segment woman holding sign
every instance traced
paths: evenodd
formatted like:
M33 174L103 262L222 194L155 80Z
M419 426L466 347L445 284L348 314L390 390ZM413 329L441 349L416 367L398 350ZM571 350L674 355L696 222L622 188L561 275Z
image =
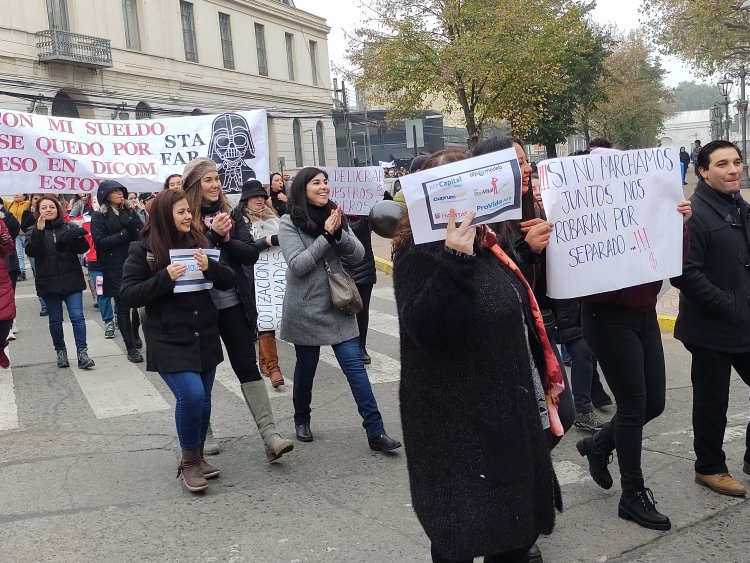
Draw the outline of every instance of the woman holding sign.
M178 470L184 486L191 492L204 491L208 485L206 479L218 476L219 470L207 463L202 454L211 412L211 393L217 365L224 360L217 326L218 314L207 289L191 292L175 293L175 282L188 271L185 263L171 263L170 250L185 249L194 250L195 265L216 288L229 291L234 285L234 272L229 268L207 257L200 249L210 246L204 236L193 227L189 205L182 191L170 190L162 192L155 198L150 219L143 232L142 240L131 245L123 271L120 295L125 307L145 307L146 315L143 326L147 347L147 371L157 371L176 397L175 420L183 457Z
M258 180L251 180L244 183L239 206L232 212L232 217L235 222L246 222L251 230L256 245L260 251L279 246L278 235L280 221L273 209L267 205L267 193ZM276 342L276 330L258 332L259 371L268 378L275 389L286 384L280 368ZM254 268L246 265L243 269L249 281L254 282ZM281 180L281 175L276 176Z
M297 173L293 182L288 214L282 217L279 238L282 250L288 266L286 277L287 284L280 330L282 338L294 344L297 358L294 376L293 394L295 427L297 439L304 442L313 442L310 421L313 382L322 346L331 346L339 364L348 381L366 430L369 446L372 450L385 452L399 448L402 444L387 435L361 356L356 317L333 306L328 271L342 273L342 258L358 261L365 257L362 245L351 232L341 209L329 199L328 174L323 170L309 166Z
M294 448L293 442L281 436L276 426L266 386L258 370L254 346L257 318L253 278L247 274L246 267L252 267L258 260L260 250L245 221L232 221L229 202L224 194L215 161L205 158L198 158L187 164L183 176L183 185L193 213L193 227L207 238L211 246L220 250L222 259L234 270L236 278L236 288L225 290L216 287L209 292L219 313L218 320L218 330L227 351L231 365L240 383L243 395L264 443L266 456L269 462L275 461ZM259 188L266 194L258 180L251 180L243 184L243 195L247 195L247 191Z
M536 562L542 559L534 544L539 535L552 533L556 508L563 508L544 429L563 435L554 407L562 387L560 368L545 331L537 303L522 273L499 247L495 235L488 227L469 227L476 214L472 211L461 226L455 224L455 210L451 210L445 241L415 245L408 216L403 220L394 240L394 287L399 319L402 372L400 391L401 412L414 510L430 540L433 563L469 562L482 555L485 562L529 561L534 548ZM461 149L445 149L427 158L423 170L466 159L470 155Z

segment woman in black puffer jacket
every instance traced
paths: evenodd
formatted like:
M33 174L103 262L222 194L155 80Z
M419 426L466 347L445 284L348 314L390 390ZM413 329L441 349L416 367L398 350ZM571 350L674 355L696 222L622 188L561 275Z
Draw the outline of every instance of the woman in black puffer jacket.
M368 216L348 216L351 231L363 245L365 252L364 258L360 261L351 263L342 257L342 263L346 272L353 278L362 299L363 307L357 315L357 322L359 330L359 337L362 359L364 364L371 364L371 359L366 348L369 319L369 308L373 287L377 280L377 276L372 243L372 237Z
M143 357L136 346L135 335L132 329L130 309L120 301L120 288L124 265L128 255L130 243L139 240L143 225L137 213L132 210L127 200L128 190L117 181L107 180L100 184L97 194L97 199L100 206L99 211L93 214L91 221L91 234L97 253L98 263L103 275L103 295L114 299L119 328L126 347L128 360L135 363L143 362Z
M86 325L83 311L82 292L87 289L78 255L89 251L89 245L85 238L86 232L83 228L66 223L60 202L52 196L43 196L35 203L35 211L38 218L36 226L27 232L26 254L36 261L35 285L38 296L44 299L49 311L49 329L57 355L57 364L60 368L69 366L62 325L63 321L62 303L65 303L72 326L77 349L78 367L86 369L95 365L88 355L86 337Z

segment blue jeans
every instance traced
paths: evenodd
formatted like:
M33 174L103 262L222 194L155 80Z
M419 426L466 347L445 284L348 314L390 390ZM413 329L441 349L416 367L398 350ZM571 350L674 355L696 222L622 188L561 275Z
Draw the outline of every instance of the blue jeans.
M63 315L62 304L65 303L68 312L68 316L72 325L77 350L87 349L86 334L86 328L83 310L83 303L82 292L78 292L63 296L55 295L46 297L45 301L49 314L49 328L55 350L66 349L62 324L63 322Z
M25 274L25 251L26 239L24 235L19 235L15 240L15 245L19 263L19 269L22 274Z
M175 420L177 432L181 448L186 449L194 449L199 447L204 443L211 415L211 396L216 370L216 368L202 372L168 372L159 374L176 397Z
M100 295L96 295L97 303L102 320L107 323L112 321L114 315L112 305L112 298ZM89 274L96 289L97 278L103 278L103 272L89 269Z
M362 360L359 339L355 338L332 346L338 362L348 381L359 412L363 420L363 425L369 438L375 438L384 433L384 425L365 369ZM295 424L310 423L312 388L320 353L320 346L313 346L295 345L297 359L294 373L293 400L295 412L294 416Z

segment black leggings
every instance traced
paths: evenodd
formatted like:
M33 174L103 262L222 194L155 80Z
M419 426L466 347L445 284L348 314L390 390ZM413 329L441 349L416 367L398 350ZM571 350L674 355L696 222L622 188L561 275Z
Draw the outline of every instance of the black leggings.
M12 328L13 323L13 319L9 319L11 320L6 320L0 321L0 346L4 346L8 339L8 337Z
M360 294L363 304L362 310L356 315L359 332L359 338L361 348L366 348L369 319L369 309L373 287L373 284L359 285L356 286Z
M133 330L131 322L131 309L125 306L122 302L120 297L113 298L116 312L119 329L127 350L129 351L135 348Z
M644 425L661 414L664 410L666 389L665 366L661 335L655 310L638 312L621 308L601 307L584 303L583 310L583 328L584 336L601 366L603 374L616 399L617 409L615 416L594 436L594 443L601 452L609 453L616 449L621 475L622 490L630 492L644 488L641 461L642 433Z
M242 303L228 308L219 310L218 328L220 336L226 348L230 363L240 383L245 383L262 380L258 368L254 343L255 333L247 318Z

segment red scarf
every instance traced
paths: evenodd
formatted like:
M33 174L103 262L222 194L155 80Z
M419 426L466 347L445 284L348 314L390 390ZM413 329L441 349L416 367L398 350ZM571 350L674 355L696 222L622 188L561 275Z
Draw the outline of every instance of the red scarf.
M545 398L549 416L550 427L553 434L557 436L562 436L564 432L558 413L558 407L559 397L565 387L563 376L556 355L548 338L542 315L532 290L520 269L506 253L499 246L496 242L488 248L500 261L508 267L523 284L526 289L529 301L536 334L542 346L545 363L545 377L543 383L545 391Z

